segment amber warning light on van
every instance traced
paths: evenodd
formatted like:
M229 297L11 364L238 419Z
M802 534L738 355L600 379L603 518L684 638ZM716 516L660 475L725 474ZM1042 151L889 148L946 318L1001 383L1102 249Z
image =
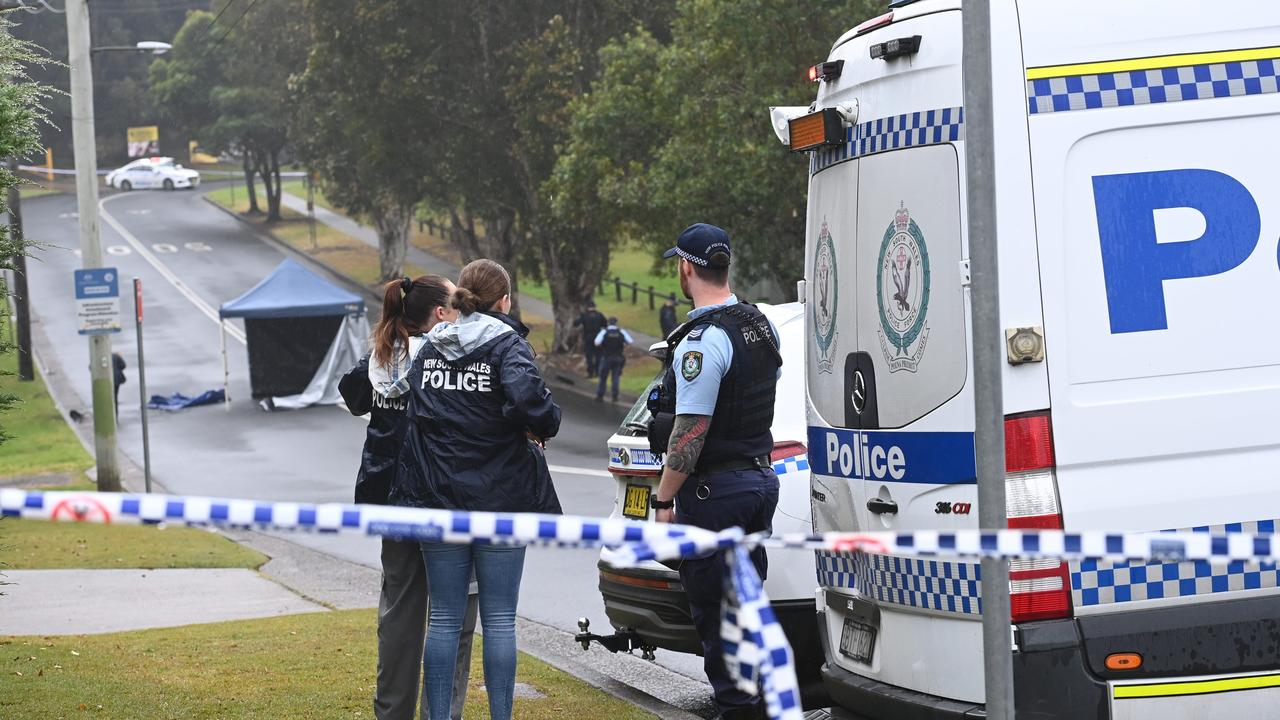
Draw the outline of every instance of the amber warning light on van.
M803 152L822 147L842 144L845 140L845 130L842 118L837 110L829 108L814 113L791 119L788 124L789 130L789 147L792 152Z

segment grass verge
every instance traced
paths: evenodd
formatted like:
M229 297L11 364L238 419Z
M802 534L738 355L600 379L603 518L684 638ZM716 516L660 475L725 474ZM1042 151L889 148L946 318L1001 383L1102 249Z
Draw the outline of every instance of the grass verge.
M202 529L178 526L161 529L148 526L113 525L14 519L0 520L0 564L6 569L57 569L76 568L99 569L142 568L256 568L267 562L267 557L256 551L233 542L219 534Z
M0 477L33 476L54 473L66 473L78 478L94 463L56 408L38 371L36 381L20 382L17 375L17 356L15 351L0 355L0 395L14 395L20 401L0 416L0 429L10 437L0 445ZM6 322L0 320L0 334L8 335L9 329Z
M92 636L0 639L0 716L65 718L86 715L103 718L342 718L372 717L372 700L376 671L376 610L352 610ZM530 657L521 654L517 677L547 696L539 699L515 699L514 715L524 720L549 720L553 718L609 718L613 720L635 720L654 717ZM481 651L477 643L464 717L471 719L489 718L482 680Z

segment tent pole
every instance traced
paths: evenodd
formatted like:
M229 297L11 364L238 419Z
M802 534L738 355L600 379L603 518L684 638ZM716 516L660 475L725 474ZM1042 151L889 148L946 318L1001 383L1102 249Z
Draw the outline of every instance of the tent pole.
M229 367L227 349L227 343L225 327L225 320L220 319L219 325L220 329L221 349L224 368L224 409L229 411Z

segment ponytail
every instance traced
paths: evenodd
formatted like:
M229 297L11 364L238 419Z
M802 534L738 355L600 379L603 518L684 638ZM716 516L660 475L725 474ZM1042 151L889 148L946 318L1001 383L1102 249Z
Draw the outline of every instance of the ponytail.
M465 266L462 270L452 298L452 306L460 312L467 315L480 311L489 311L505 296L510 294L511 284L509 274L499 263L488 259L478 259Z
M385 365L396 359L397 354L407 356L409 337L429 330L431 313L438 307L449 307L448 280L436 275L424 275L415 279L405 278L389 281L384 285L382 315L373 332L373 360L376 364Z

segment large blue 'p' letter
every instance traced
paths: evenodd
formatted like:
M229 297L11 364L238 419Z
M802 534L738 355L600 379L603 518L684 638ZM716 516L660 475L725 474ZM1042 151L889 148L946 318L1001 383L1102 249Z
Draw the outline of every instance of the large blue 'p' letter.
M1207 276L1225 272L1241 264L1252 252L1260 237L1260 217L1255 199L1239 181L1223 173L1204 169L1186 169L1093 177L1093 186L1112 334L1167 329L1167 320L1162 282L1166 280ZM1202 236L1194 241L1158 243L1153 211L1157 209L1192 207L1204 216L1206 227Z

